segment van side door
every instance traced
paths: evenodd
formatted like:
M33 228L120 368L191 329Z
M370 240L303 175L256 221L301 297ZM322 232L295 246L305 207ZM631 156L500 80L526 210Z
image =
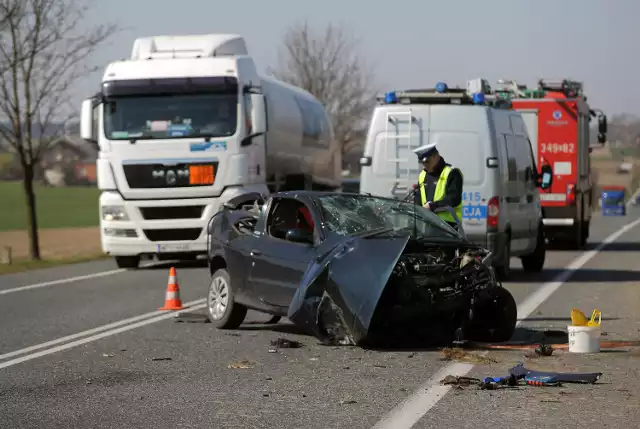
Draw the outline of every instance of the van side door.
M507 161L508 177L505 196L505 205L507 206L508 220L511 226L511 249L516 252L523 251L528 247L529 221L526 217L526 202L524 178L524 164L522 156L522 152L519 148L520 145L515 135L503 134L504 138L508 162Z

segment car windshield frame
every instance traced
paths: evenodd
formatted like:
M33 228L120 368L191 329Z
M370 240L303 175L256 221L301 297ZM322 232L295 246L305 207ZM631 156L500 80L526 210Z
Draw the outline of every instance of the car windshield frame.
M339 235L351 236L358 235L368 236L396 234L400 232L410 234L412 238L442 241L453 241L466 240L464 236L453 228L434 213L416 204L399 200L360 194L346 194L331 194L316 196L316 200L323 218L323 225L327 230Z

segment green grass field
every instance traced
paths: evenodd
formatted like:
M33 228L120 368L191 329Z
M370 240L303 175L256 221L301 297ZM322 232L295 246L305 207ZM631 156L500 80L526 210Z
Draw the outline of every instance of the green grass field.
M85 187L52 188L41 186L36 186L36 200L38 223L39 228L56 228L97 226L99 222L98 200L100 192L97 188ZM0 231L18 230L27 229L27 215L26 200L21 182L0 182Z

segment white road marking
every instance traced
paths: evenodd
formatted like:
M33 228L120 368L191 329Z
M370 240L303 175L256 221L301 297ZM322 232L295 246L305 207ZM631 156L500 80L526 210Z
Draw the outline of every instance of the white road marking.
M6 368L15 365L44 356L62 351L84 344L95 341L124 332L175 317L175 310L165 314L110 330L74 341L50 348L34 353L13 359L0 363L0 369ZM206 307L206 302L189 308L190 311L198 310ZM198 301L205 301L203 299Z
M0 355L0 360L4 360L16 356L34 351L40 349L45 348L86 336L136 322L156 316L167 314L167 312L158 310L104 325L84 331L74 334L59 338L43 343L38 344L10 352ZM186 308L196 305L202 304L207 300L201 299L185 303L182 305Z
M440 381L445 375L464 376L475 366L473 364L459 363L453 363L442 368L437 374L422 385L412 394L392 410L372 428L375 429L407 429L411 428L444 397L452 386L440 386ZM551 281L544 284L534 293L526 298L518 307L518 325L532 313L537 307L543 303L569 279L574 273L585 265L605 247L633 228L640 224L640 218L626 225L606 238L593 249L584 253L573 261Z
M124 269L114 269L85 275L38 283L8 289L0 290L0 295L13 293L56 285L76 282L91 279L109 276L125 272L128 270ZM155 261L148 264L142 265L141 268L146 268L164 264L166 264L170 261Z

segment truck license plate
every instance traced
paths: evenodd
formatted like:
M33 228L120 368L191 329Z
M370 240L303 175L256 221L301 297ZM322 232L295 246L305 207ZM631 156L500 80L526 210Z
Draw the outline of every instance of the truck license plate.
M171 243L167 244L157 244L157 252L160 253L187 252L190 250L190 245L187 243Z

